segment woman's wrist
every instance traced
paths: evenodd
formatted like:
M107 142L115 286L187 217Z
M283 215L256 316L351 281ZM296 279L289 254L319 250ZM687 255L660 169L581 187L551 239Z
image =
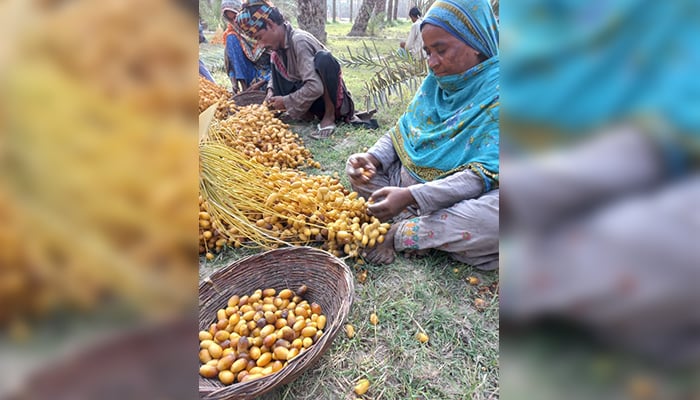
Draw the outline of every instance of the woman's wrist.
M409 187L404 187L402 191L402 204L404 204L404 208L409 206L416 205L417 205L417 202L411 191Z
M381 164L377 158L373 155L370 153L366 153L367 155L367 159L374 165L375 169L379 170L381 168Z

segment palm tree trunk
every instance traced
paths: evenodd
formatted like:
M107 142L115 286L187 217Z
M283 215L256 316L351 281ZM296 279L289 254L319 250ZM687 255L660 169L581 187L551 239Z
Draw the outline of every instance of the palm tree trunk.
M362 4L359 11L351 30L348 34L348 36L365 36L367 31L367 26L370 18L374 11L377 10L377 5L379 2L381 5L381 0L363 0ZM378 9L383 11L384 7Z
M325 30L326 18L326 0L298 0L298 10L297 21L299 28L308 32L318 39L321 43L326 43L326 37L327 35Z
M387 0L376 0L374 9L376 14L378 14L384 12L386 17Z

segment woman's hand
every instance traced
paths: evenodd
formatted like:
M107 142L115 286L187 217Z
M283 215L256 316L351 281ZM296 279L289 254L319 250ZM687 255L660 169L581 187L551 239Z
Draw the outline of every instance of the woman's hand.
M346 173L349 178L350 183L355 186L357 186L368 183L376 173L379 163L374 156L367 153L358 153L350 156L346 165Z
M268 102L273 110L281 111L285 111L286 109L282 96L274 96L270 98Z
M234 95L238 93L238 91L239 93L238 82L235 78L231 77L230 78L230 79L232 87L232 92Z
M270 101L273 96L273 90L270 88L269 87L266 91L266 96L264 100L270 107L271 105Z
M370 215L375 216L384 222L397 215L407 207L416 203L413 196L408 188L394 187L385 187L376 191L370 196L368 210Z

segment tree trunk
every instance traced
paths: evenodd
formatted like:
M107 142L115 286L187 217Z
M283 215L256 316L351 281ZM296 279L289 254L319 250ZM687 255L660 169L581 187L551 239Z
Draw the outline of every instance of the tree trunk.
M388 2L386 10L387 21L390 22L392 19L393 8L394 0L389 0L388 1ZM394 1L398 2L398 0L396 0Z
M399 0L394 0L393 11L393 20L397 20L397 14L398 10Z
M332 3L332 22L335 23L337 22L337 18L336 20L337 15L336 10L337 0L333 0Z
M326 18L326 0L298 0L298 10L297 21L299 28L308 32L318 39L321 42L325 44L327 35L325 30Z
M348 36L366 36L367 26L370 18L375 9L377 1L375 0L363 0L362 4L358 12L357 18L356 18L351 30L348 34Z
M375 4L375 13L379 13L384 12L385 14L385 19L387 13L385 12L387 7L387 0L377 0Z
M353 0L350 0L349 3L349 22L352 23L353 21Z

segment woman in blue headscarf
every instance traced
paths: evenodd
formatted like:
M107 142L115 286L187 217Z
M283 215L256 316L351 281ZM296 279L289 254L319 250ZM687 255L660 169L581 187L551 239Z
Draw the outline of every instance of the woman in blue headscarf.
M418 253L432 249L446 251L458 260L483 269L492 269L498 266L499 158L499 96L498 25L488 0L437 0L429 10L421 26L421 31L430 71L410 104L395 126L366 153L351 155L346 170L353 188L370 202L369 212L384 221L393 219L393 224L384 241L366 254L369 261L379 263L391 263L397 251Z

